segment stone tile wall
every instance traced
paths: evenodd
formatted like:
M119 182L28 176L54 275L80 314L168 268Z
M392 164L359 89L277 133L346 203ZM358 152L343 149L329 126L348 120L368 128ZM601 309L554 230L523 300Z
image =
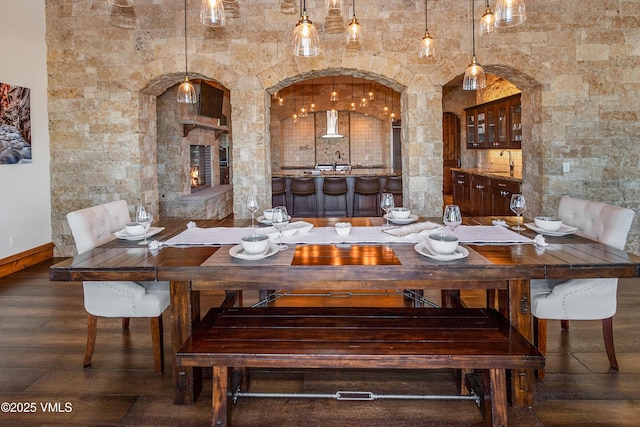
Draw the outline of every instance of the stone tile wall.
M317 59L294 58L290 52L290 35L298 17L282 14L274 0L239 1L225 28L212 29L198 24L199 0L188 0L188 46L190 76L216 81L230 90L231 118L233 124L234 214L245 217L244 201L250 192L257 192L267 201L270 196L271 155L269 130L271 93L297 81L324 75L358 73L366 78L391 87L401 93L403 165L406 204L422 215L438 215L442 204L442 136L443 86L463 74L471 55L470 3L453 0L429 1L429 29L438 44L438 58L431 63L417 58L417 48L424 31L424 2L413 0L370 0L357 14L365 36L362 51L346 51L342 34L326 31L322 0L307 0L309 16L319 29L323 52ZM629 207L637 211L640 207L640 148L637 142L640 76L637 23L640 13L638 1L538 1L527 1L528 18L524 26L502 30L495 38L476 38L477 57L487 72L511 81L522 93L524 138L522 148L524 185L531 215L555 211L560 196L568 194ZM69 255L73 247L64 217L67 211L123 197L132 205L142 201L158 207L157 126L155 98L184 78L183 2L164 0L138 0L125 25L116 26L108 1L46 0L47 25L53 238L59 255ZM636 220L627 246L637 252L640 229ZM563 160L571 163L571 174L562 174ZM477 3L477 19L484 9Z

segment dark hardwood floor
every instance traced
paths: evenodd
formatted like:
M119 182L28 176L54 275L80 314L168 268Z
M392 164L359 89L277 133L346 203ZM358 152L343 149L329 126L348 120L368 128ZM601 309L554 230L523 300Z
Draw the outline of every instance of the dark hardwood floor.
M205 380L205 390L195 406L174 406L171 373L169 312L165 314L165 346L167 359L165 375L154 375L149 324L146 319L132 319L129 332L122 332L120 320L100 319L92 368L83 369L82 364L86 335L86 316L82 304L82 288L80 283L49 282L47 262L0 279L0 402L12 403L11 408L20 412L5 412L5 403L0 414L0 425L200 426L208 425L210 417L211 380ZM535 404L533 408L509 410L511 426L636 426L640 424L640 311L640 281L622 280L619 289L619 309L614 322L615 339L620 372L609 372L599 322L572 322L570 333L561 333L558 322L550 322L546 380L536 383ZM323 399L304 399L240 398L233 413L234 426L482 426L482 416L474 403L467 401L428 401L378 400L371 402L354 402ZM264 371L253 372L252 391L334 393L339 390L364 391L385 394L455 394L452 373L446 370L386 372L340 371ZM335 297L288 297L278 300L278 304L362 304L393 305L405 303L401 297L391 296ZM480 305L483 295L470 293L464 296L469 305ZM221 300L220 294L203 297L203 305L213 305Z

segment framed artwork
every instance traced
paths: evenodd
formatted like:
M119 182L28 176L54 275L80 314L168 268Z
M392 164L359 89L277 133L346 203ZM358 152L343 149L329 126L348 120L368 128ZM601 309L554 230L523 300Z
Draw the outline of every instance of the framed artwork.
M31 140L30 93L30 89L18 86L14 86L4 83L0 83L0 164L8 164L31 163L32 159Z

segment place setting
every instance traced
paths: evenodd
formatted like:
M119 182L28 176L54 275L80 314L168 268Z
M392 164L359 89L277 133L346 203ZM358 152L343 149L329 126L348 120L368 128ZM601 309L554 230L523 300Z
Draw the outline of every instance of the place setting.
M560 237L570 235L575 233L579 230L577 227L565 225L560 219L555 217L539 216L534 218L534 223L524 223L525 227L537 233L549 236Z
M136 210L136 221L126 224L124 229L115 232L114 235L119 239L131 241L140 241L138 245L146 245L149 243L147 239L154 236L164 230L166 227L151 227L151 223L153 222L153 216L148 209L143 206L138 206Z

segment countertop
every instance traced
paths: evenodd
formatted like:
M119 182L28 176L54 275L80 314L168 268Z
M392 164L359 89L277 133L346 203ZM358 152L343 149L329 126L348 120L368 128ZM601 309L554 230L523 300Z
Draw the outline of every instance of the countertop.
M507 171L494 170L479 168L452 168L451 171L458 171L476 175L485 176L490 178L506 180L522 183L522 173L521 169L516 169L512 175Z
M308 170L284 170L272 174L273 177L329 177L336 176L340 177L345 176L345 177L368 176L400 176L402 173L394 173L388 172L378 169L353 169L349 171L315 171L312 173Z

